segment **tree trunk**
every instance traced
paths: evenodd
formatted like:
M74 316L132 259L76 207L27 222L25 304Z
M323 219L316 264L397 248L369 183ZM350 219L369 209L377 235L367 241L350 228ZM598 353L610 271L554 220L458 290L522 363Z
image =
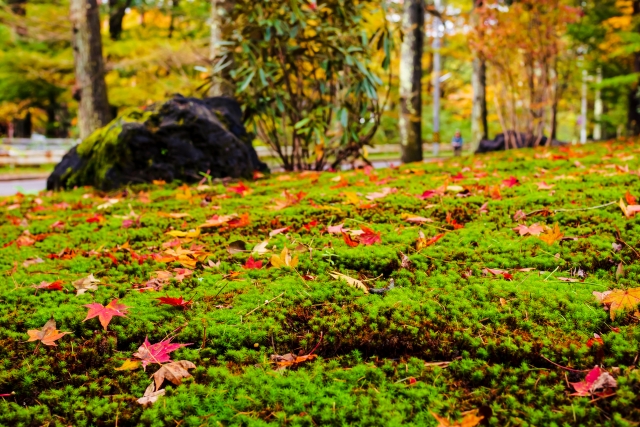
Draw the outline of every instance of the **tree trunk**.
M473 61L473 71L472 78L473 96L472 119L472 152L478 147L480 140L488 138L487 106L486 95L486 64L484 60L476 57Z
M111 40L116 40L120 39L123 28L122 22L126 12L126 9L130 7L132 0L109 0L109 31Z
M403 38L400 61L400 111L399 128L401 138L402 162L406 163L413 162L423 161L422 144L422 89L421 85L422 69L422 56L424 48L424 0L405 0L402 24Z
M8 4L10 9L13 14L20 16L26 16L26 6L27 0L8 0L7 4ZM23 37L27 35L27 28L21 25L16 27L16 32L19 36L23 36Z
M170 23L168 31L168 38L172 38L174 30L175 30L175 19L178 7L179 7L179 0L173 0L172 3L172 9L170 13L171 13Z
M434 34L432 43L433 55L433 70L432 75L433 93L432 97L433 107L433 118L432 153L434 157L438 157L439 153L441 140L440 135L440 103L442 94L441 91L441 84L440 80L442 67L441 48L442 42L440 34L440 27L442 22L438 14L433 16L433 25L432 30ZM441 0L434 0L434 8L436 12L441 12Z
M31 112L28 110L24 117L25 118L14 118L12 122L13 134L13 138L31 138L32 134L32 119Z
M79 88L80 104L78 113L80 133L80 138L85 138L97 129L107 124L110 119L110 115L105 78L105 69L102 54L102 45L100 31L99 9L96 0L71 0L71 18L73 29L73 45L76 81Z
M640 103L638 95L638 83L636 82L630 89L628 95L628 121L627 119L629 133L634 136L640 135ZM640 73L640 52L635 52L633 55L633 73ZM640 14L640 0L633 0L633 16L637 18Z
M230 72L233 67L232 58L226 58L220 57L220 46L224 39L224 35L228 30L228 18L232 12L234 5L233 0L211 0L210 33L210 61L212 65L211 85L208 91L208 96L226 96L233 97L235 92L235 87L230 77Z

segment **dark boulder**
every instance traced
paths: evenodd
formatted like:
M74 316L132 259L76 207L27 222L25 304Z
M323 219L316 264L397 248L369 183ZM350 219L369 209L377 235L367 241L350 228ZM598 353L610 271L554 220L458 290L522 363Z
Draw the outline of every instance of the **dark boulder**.
M241 107L234 99L221 97L200 99L183 97L178 95L165 102L152 105L143 110L134 108L121 115L106 126L96 131L81 143L70 150L56 167L47 182L47 189L70 188L76 186L90 185L107 191L128 184L149 182L156 180L194 182L203 178L200 172L208 172L213 177L251 178L255 170L266 171L266 165L260 161L243 124Z
M510 131L507 133L510 137L512 142L509 148L530 148L536 146L536 141L538 146L544 146L550 143L553 145L562 145L562 143L555 141L551 141L545 136L538 137L530 134L516 132L514 131ZM481 153L505 150L507 143L507 139L504 133L500 133L492 140L481 140L476 153Z

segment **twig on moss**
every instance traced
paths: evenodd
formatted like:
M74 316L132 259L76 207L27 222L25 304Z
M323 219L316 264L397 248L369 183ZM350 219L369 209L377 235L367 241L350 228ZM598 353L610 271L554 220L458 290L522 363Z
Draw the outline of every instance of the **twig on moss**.
M285 294L286 290L285 292L283 292L277 296L270 300L266 300L263 304L257 307L245 314L246 315L241 316L241 318L242 320L242 317L246 317L260 308L265 306L272 302L280 297Z
M549 209L545 208L536 210L525 214L527 217L538 213L545 212L551 213L566 212L571 212L584 211L598 209L606 207L613 205L617 203L616 200L608 203L596 206L588 207L584 208L566 209Z
M541 357L550 363L562 369L563 369L574 372L589 372L589 370L578 370L566 367L558 364L552 361L541 354L540 353L540 357Z

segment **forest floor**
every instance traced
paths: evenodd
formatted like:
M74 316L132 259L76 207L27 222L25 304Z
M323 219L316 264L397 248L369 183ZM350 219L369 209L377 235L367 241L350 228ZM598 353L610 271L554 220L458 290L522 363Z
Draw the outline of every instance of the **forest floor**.
M635 197L640 195L640 143L617 142L559 149L520 150L396 168L340 172L276 174L249 182L207 182L186 186L157 183L106 194L90 189L1 198L0 301L0 426L119 426L282 425L453 426L580 425L631 426L640 422L639 320L640 228Z

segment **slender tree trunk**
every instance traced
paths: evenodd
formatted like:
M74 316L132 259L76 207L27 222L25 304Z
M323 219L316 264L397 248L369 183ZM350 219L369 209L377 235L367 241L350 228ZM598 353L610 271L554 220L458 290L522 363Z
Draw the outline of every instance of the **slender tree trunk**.
M486 93L486 61L477 54L472 63L472 80L473 100L471 124L472 128L471 145L471 151L475 153L481 140L488 139L487 106ZM472 0L474 10L483 6L483 0ZM477 19L477 15L473 13L472 17L474 25L478 24ZM482 32L478 36L483 37Z
M594 121L593 140L598 141L602 139L602 124L603 102L601 94L601 90L598 86L596 89L594 105ZM596 82L598 85L602 83L602 69L598 67L597 72Z
M179 0L173 0L172 5L171 15L169 28L168 31L168 38L172 38L174 30L175 30L175 19L178 7L179 7Z
M131 7L132 0L109 0L109 31L111 40L116 40L120 39L123 29L123 21L127 8Z
M440 17L434 15L433 22L433 26L432 30L434 35L432 43L433 55L433 70L432 74L433 94L433 124L432 147L432 153L435 158L439 155L440 145L441 140L440 133L440 101L442 96L440 79L442 70L441 51L442 40L440 34L440 27L442 23ZM434 0L434 7L437 13L441 12L441 0Z
M639 88L637 82L631 86L628 95L628 130L631 135L640 135L640 113ZM633 55L633 73L640 73L640 52L635 52ZM633 6L633 16L637 18L640 14L640 0L634 0L632 4Z
M102 44L100 30L99 8L96 0L71 0L71 19L73 27L73 45L76 80L79 90L80 101L79 110L79 125L81 138L85 138L97 129L107 124L111 118L107 95L107 90L105 80L105 69L102 54Z
M224 39L224 35L227 29L227 23L234 6L233 0L211 0L210 15L210 61L213 68L211 80L211 85L208 91L208 96L226 96L233 97L235 92L235 87L230 77L230 72L233 67L232 58L224 58L220 57L220 46Z
M10 9L13 14L20 16L26 16L26 6L27 0L8 0L7 4L8 4ZM20 36L26 36L28 29L24 26L18 26L16 29L16 33Z
M405 0L402 25L403 37L400 61L400 105L401 109L399 123L401 141L402 159L404 163L423 161L422 142L422 88L421 84L422 70L422 56L424 48L424 0Z
M486 95L486 62L482 59L478 58L474 58L473 63L472 85L473 89L472 125L472 152L478 147L480 140L488 138L487 106Z

